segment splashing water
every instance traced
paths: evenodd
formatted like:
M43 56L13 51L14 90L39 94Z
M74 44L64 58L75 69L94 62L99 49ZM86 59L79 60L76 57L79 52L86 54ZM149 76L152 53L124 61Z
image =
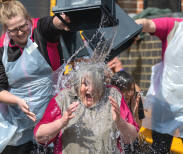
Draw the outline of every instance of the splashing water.
M77 50L75 52L58 70L53 73L53 77L54 81L55 94L56 94L61 91L59 90L69 87L71 87L76 84L80 81L77 81L73 80L75 71L79 71L79 70L83 69L87 60L87 64L94 64L92 63L98 64L98 67L105 67L105 60L106 58L109 54L110 53L117 30L117 27L113 27L111 32L110 30L110 34L103 31L102 27L103 23L109 22L108 21L107 17L103 14L100 26L96 31L92 38ZM102 117L97 117L97 113L96 115L90 115L90 113L87 113L88 116L87 119L95 135L100 134L100 133L105 125L101 122ZM83 48L88 48L89 52L88 50L90 56L84 59L79 62L75 62L74 65L74 69L73 69L68 73L70 74L64 75L64 74L66 66L70 64L74 57L76 57L80 52ZM86 124L82 123L80 119L79 118L78 121L75 125L75 131L78 139L80 138L82 134L80 128L84 125ZM99 40L96 45L95 49L92 52L88 45L97 37ZM83 109L84 110L83 105L80 101L79 105L75 113L75 117L80 117L81 112L79 112ZM119 136L119 132L115 133L111 132L110 137L116 140ZM116 152L115 145L111 147L106 147L109 152ZM100 147L97 152L95 148L91 146L90 149L91 153L100 153ZM136 150L133 146L133 144L130 144L130 148L127 148L134 152ZM144 145L144 149L146 149L147 148L147 144L143 139L143 142L141 142L141 145ZM123 150L126 148L124 144L120 139L120 144ZM141 149L138 146L137 154L140 150L139 154L143 153ZM101 110L97 109L100 110L97 112L106 112L105 110ZM87 132L89 136L93 134L89 134L91 132ZM148 147L148 149L152 149L149 146ZM104 100L105 100L109 98L104 98ZM83 112L87 112L87 111L83 111ZM103 115L102 113L99 115Z
M117 27L114 27L111 33L106 33L102 30L102 26L105 22L105 25L108 21L108 20L107 16L103 13L101 20L100 26L99 27L94 34L91 39L77 50L75 52L58 70L53 73L54 79L55 82L56 80L56 84L54 86L55 90L55 94L57 94L60 90L69 86L68 83L68 82L72 77L74 71L72 71L67 75L65 76L64 74L66 66L70 64L74 57L75 57L79 54L81 50L85 48L89 48L88 45L89 43L93 41L95 37L99 38L99 41L96 46L92 54L90 49L88 49L90 54L90 57L83 59L83 65L86 59L88 62L89 63L104 63L106 58L109 54L111 50L111 48L113 44L114 39L116 35L117 29ZM78 69L78 64L76 61L74 64L78 71L79 68ZM106 39L104 41L103 37L107 35ZM81 60L80 65L82 62Z

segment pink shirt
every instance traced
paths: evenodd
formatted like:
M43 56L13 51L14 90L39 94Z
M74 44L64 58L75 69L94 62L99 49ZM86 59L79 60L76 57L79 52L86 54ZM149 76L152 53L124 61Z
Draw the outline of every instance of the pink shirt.
M39 123L35 126L34 132L34 136L35 136L38 129L40 125L52 122L57 119L61 118L61 113L60 109L55 100L56 95L55 97L51 99L42 118ZM128 107L125 102L123 97L122 96L120 110L121 116L125 121L135 126L137 131L139 130L137 123L135 122L131 113ZM54 144L54 154L61 154L62 152L61 134L61 131L55 138L50 141L47 145L51 143L52 141Z
M162 61L164 58L164 54L168 44L167 43L167 38L169 34L174 27L175 22L179 22L183 21L183 18L175 18L167 17L164 17L160 18L153 19L151 20L155 23L156 27L156 30L154 34L152 35L155 35L159 37L162 42Z

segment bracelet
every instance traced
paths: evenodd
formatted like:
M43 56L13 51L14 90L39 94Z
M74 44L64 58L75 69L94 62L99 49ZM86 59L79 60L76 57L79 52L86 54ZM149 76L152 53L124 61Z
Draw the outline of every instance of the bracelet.
M120 70L120 71L124 71L124 68L123 68L121 69Z

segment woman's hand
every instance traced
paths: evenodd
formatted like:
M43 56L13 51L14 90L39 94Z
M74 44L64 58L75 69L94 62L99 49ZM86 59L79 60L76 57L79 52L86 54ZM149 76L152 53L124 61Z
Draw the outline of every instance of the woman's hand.
M32 112L29 110L29 106L27 105L26 101L20 98L20 100L19 98L17 103L20 108L29 118L35 122L36 120L36 115Z
M40 124L40 125L37 130L35 137L35 138L37 142L46 144L56 137L58 135L62 128L64 128L69 122L73 117L74 119L74 112L75 112L77 107L79 103L77 102L73 102L73 103L69 105L65 112L64 111L61 117L62 118L56 119L51 122ZM51 107L49 108L55 107L51 105L53 104L49 104L47 108L48 108ZM57 117L55 116L54 116L55 118Z
M63 23L56 15L53 19L53 23L56 28L62 30L69 31L70 30L68 26ZM60 15L66 23L70 23L70 20L68 16L67 16L63 13L61 14Z
M124 120L121 118L120 113L120 108L116 101L110 96L109 97L110 102L112 106L112 108L111 106L113 120L115 121L117 127L121 134L122 139L124 143L128 144L134 141L137 136L137 132L135 128L132 124L128 123Z
M120 113L120 108L116 101L110 96L109 95L109 99L112 106L111 107L113 120L117 123L121 120Z
M141 24L143 27L142 32L145 32L154 33L156 29L156 26L154 22L150 19L140 18L142 19L137 19L134 21L138 24Z
M68 122L73 118L74 118L75 115L72 113L75 112L77 107L79 103L77 102L73 102L73 103L69 105L67 109L64 113L61 119L62 123L62 128L66 126L67 126Z
M114 73L118 72L122 69L123 69L122 63L116 56L115 58L108 62L107 65L113 72Z

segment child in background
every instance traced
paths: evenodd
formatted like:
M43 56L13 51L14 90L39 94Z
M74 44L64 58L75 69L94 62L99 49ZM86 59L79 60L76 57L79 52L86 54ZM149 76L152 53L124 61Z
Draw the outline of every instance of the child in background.
M124 71L119 71L114 74L111 80L111 85L113 85L119 88L119 89L122 93L124 95L125 101L127 104L133 115L135 120L139 126L139 128L141 127L142 123L142 119L146 118L145 117L143 107L142 101L139 89L136 88L136 85L134 80L133 77L126 72Z

